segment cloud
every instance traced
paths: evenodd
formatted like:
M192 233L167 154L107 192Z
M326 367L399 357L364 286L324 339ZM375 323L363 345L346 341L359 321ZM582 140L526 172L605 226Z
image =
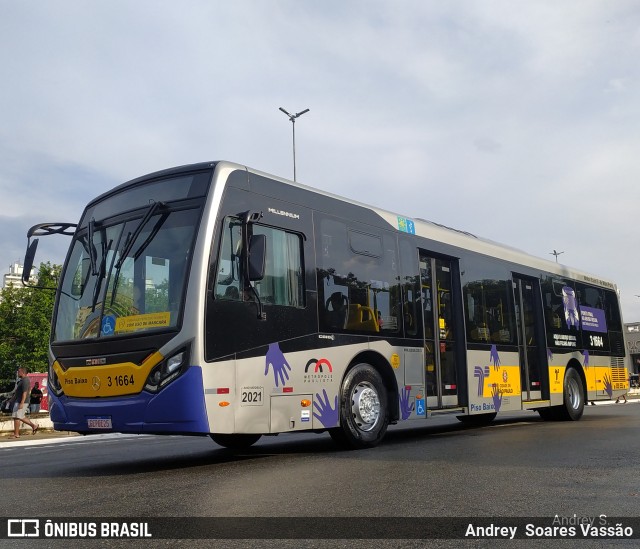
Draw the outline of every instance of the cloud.
M295 125L298 180L354 199L458 227L548 258L553 248L564 250L563 261L585 270L609 276L621 284L626 319L640 318L640 289L629 241L635 230L635 207L640 198L634 175L640 170L636 89L639 83L640 17L634 2L622 0L612 4L593 1L515 3L503 0L456 3L409 1L394 3L380 1L272 2L143 1L51 1L34 7L27 3L5 3L0 24L3 122L0 126L0 199L5 206L0 218L0 264L10 264L24 248L26 227L38 221L76 221L86 201L125 180L169 166L225 158L285 177L292 177L291 124L277 107L298 111L311 108ZM43 251L59 259L63 245L49 253L43 239Z

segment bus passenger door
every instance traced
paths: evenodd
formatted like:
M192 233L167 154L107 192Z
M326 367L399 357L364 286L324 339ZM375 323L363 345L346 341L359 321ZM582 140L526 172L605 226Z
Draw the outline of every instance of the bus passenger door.
M522 401L548 399L548 383L544 383L544 379L548 376L548 363L543 325L540 286L538 280L514 276L513 281L520 362L522 397Z
M425 252L420 250L419 260L422 296L425 355L427 408L453 407L458 405L458 387L456 371L456 340L455 319L452 295L452 265L455 260L431 257Z

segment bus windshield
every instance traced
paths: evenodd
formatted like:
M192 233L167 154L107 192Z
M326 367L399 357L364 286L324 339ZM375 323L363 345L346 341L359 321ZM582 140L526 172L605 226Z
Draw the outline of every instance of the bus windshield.
M94 338L105 338L155 330L175 329L179 322L192 249L199 221L203 198L188 198L171 202L158 202L147 196L146 206L125 213L119 212L100 204L102 211L109 212L109 217L98 220L84 216L86 223L77 232L64 270L52 336L52 342L83 340ZM121 204L128 191L124 191L106 200ZM169 185L176 184L176 179L164 180ZM140 192L137 187L132 195Z

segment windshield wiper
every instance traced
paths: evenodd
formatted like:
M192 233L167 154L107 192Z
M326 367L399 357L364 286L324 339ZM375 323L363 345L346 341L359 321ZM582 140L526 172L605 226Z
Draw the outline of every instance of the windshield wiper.
M90 260L91 272L92 276L98 276L97 259L97 251L94 244L95 220L96 219L92 218L89 223L88 228L88 252Z
M148 221L153 216L160 206L164 206L164 203L160 202L153 202L148 209L145 215L133 233L127 236L124 247L118 260L115 266L118 271L126 259L140 233Z
M111 295L111 305L112 307L117 295L121 268L128 255L132 249L135 242L142 231L144 226L160 207L165 205L161 202L154 202L149 209L133 233L129 232L126 237L122 252L115 265L116 271L114 277L113 291ZM168 212L160 217L160 218L149 235L136 251L133 256L134 262L153 239L168 216Z
M94 312L102 287L103 281L106 275L106 269L105 267L108 253L113 243L113 240L110 240L108 245L103 239L101 243L102 253L102 259L99 266L94 274L97 278L95 283L93 296L92 303L92 312Z

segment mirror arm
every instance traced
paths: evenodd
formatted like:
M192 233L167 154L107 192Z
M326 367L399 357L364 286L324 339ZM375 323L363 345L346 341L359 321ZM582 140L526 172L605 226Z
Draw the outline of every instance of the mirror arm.
M263 305L255 289L251 284L249 278L249 225L253 224L260 220L263 216L263 212L252 212L248 210L238 215L242 222L242 263L244 272L243 281L243 290L252 292L256 300L257 310L257 318L260 320L266 320L266 314L263 310Z

